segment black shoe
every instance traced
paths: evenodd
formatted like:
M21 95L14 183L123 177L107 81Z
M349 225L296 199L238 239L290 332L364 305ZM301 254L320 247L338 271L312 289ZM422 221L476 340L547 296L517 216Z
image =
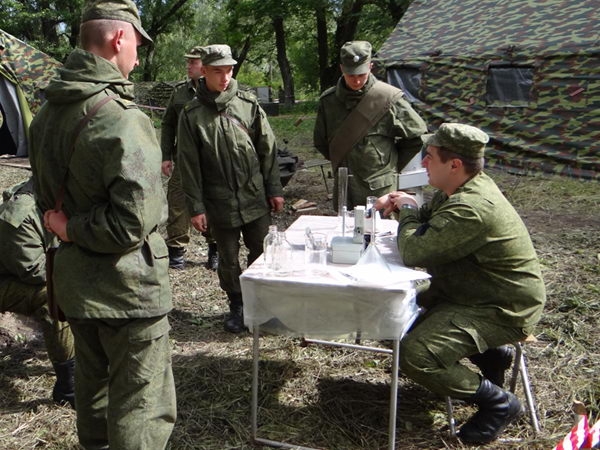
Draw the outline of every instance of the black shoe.
M230 313L224 324L224 329L231 333L240 333L246 330L244 323L243 312L243 303L241 294L237 293L228 293L229 305Z
M214 243L210 243L208 247L208 256L206 265L207 269L214 271L218 270L218 256L217 245Z
M183 269L185 265L185 261L184 256L185 252L185 248L181 247L172 247L168 246L169 260L169 267L175 269Z
M510 423L520 416L522 412L522 408L521 404L515 395L507 391L503 390L488 380L482 379L481 384L476 393L465 401L479 405L479 409L461 428L457 434L461 441L468 444L486 444L496 439Z
M512 364L515 352L512 346L506 345L494 348L491 348L480 354L473 355L469 358L480 370L483 377L496 385L500 387L504 387L505 375L506 370L510 368Z
M75 367L75 360L71 359L60 363L52 363L55 370L56 380L53 390L52 397L54 402L64 406L69 405L75 410L74 373Z

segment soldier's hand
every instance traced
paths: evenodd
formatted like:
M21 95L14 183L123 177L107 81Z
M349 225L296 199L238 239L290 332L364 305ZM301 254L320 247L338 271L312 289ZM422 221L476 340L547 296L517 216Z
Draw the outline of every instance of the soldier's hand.
M282 210L284 205L284 198L282 197L269 197L269 199L268 199L271 209L272 212L278 212Z
M207 226L207 219L205 214L200 214L195 216L191 217L191 222L193 227L198 231L202 232L206 232L208 227Z
M47 230L57 235L61 241L66 242L70 241L67 234L67 227L68 219L63 211L48 210L44 214L44 225Z
M164 176L169 177L171 176L173 169L174 166L173 161L163 161L161 165L161 170Z

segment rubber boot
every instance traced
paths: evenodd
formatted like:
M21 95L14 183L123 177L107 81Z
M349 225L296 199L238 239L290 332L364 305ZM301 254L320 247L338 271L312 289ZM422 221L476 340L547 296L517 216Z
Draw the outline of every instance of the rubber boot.
M482 353L470 356L470 361L476 365L480 370L483 377L493 383L502 388L504 385L506 370L511 367L515 352L511 346L507 345L505 345L498 347L489 349Z
M475 394L465 401L478 405L479 409L461 428L457 434L461 441L468 444L486 444L496 439L508 425L522 413L522 408L521 404L514 394L506 391L486 379L482 379L480 386Z
M216 271L218 268L218 252L216 243L209 243L208 248L208 257L207 261L206 266L209 270Z
M169 260L169 267L175 269L183 269L185 265L185 261L184 256L185 252L185 248L181 247L174 247L168 246Z
M56 381L53 389L52 398L57 404L64 405L69 405L75 410L74 373L75 371L75 360L71 359L60 363L53 363L56 376Z
M242 296L240 293L230 294L228 293L230 313L224 324L224 329L231 333L239 333L245 330L243 315L243 309Z

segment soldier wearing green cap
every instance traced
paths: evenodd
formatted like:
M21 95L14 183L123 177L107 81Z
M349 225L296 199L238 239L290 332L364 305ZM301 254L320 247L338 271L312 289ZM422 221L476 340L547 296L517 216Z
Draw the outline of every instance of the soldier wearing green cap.
M8 311L32 317L40 324L49 358L55 370L56 380L52 395L54 401L61 404L69 404L74 408L74 370L75 366L73 342L73 338L68 324L51 319L47 304L45 251L56 244L56 238L44 229L42 214L36 206L33 194L33 185L31 179L6 190L3 194L3 201L0 205L0 285L0 313Z
M254 95L238 88L237 82L233 77L233 66L237 63L232 56L230 46L219 44L203 47L203 77L198 88L196 98L185 106L179 121L178 138L178 162L181 166L183 186L193 227L203 233L209 225L219 249L218 274L221 287L228 296L230 314L223 325L228 332L238 333L244 330L242 297L239 278L241 271L239 260L240 233L249 251L248 266L263 252L263 241L271 222L270 211L276 212L282 210L284 201L276 152L276 140L265 114Z
M366 41L352 41L344 44L340 51L340 66L342 74L335 87L331 87L321 95L314 130L314 144L317 150L333 163L337 191L337 168L347 166L349 175L347 205L350 209L357 205L364 204L367 196L380 196L394 189L398 170L403 168L421 148L420 136L427 132L426 124L404 97L402 91L376 79L371 73L371 44ZM334 208L338 208L336 195L334 197Z
M75 344L75 393L78 439L84 449L165 449L177 416L167 313L172 309L168 272L168 251L158 229L166 217L166 202L161 179L161 153L151 121L133 102L133 84L127 78L138 62L137 47L151 40L142 27L137 9L132 0L95 0L84 3L81 22L81 49L75 49L45 91L47 101L36 116L31 126L30 157L38 205L44 213L44 226L61 240L55 257L53 279L55 296L71 327Z
M190 219L185 202L185 195L182 189L180 168L174 162L176 158L177 132L178 119L185 104L192 100L195 95L202 73L202 47L196 45L185 55L188 79L177 84L172 93L163 116L161 128L161 146L163 158L162 171L164 175L170 177L168 182L167 195L169 214L166 226L167 236L166 242L169 252L170 268L181 269L185 264L185 247L190 241ZM203 233L208 243L207 269L217 270L218 264L218 254L216 242L209 231Z
M418 301L427 311L401 343L401 369L404 374L437 394L462 399L479 407L479 411L462 426L458 434L462 441L472 444L483 444L494 440L521 412L521 404L513 394L503 389L504 371L511 365L512 353L506 344L522 341L529 335L540 318L545 301L545 289L537 256L528 232L520 217L491 178L482 171L484 151L489 138L485 132L473 126L444 122L433 135L424 136L426 155L422 163L427 171L430 185L438 189L430 201L419 209L413 196L398 191L379 199L376 208L384 210L384 216L395 210L399 217L398 246L404 263L410 266L425 267L432 276L430 288L418 295ZM481 373L474 372L459 362L468 356Z

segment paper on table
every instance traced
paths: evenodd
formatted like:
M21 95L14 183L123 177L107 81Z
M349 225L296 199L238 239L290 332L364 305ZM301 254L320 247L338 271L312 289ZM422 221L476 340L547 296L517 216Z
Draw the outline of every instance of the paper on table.
M389 271L383 270L381 266L377 264L357 264L352 266L336 268L331 267L330 272L336 270L341 274L351 280L354 284L368 286L378 286L382 288L393 287L397 287L398 284L427 279L431 277L428 273L411 269L404 266L393 264L388 264Z

